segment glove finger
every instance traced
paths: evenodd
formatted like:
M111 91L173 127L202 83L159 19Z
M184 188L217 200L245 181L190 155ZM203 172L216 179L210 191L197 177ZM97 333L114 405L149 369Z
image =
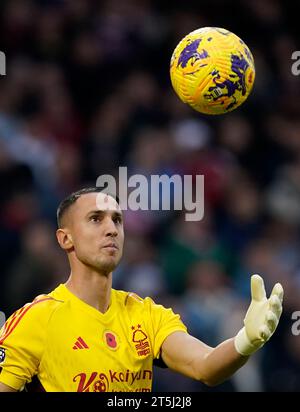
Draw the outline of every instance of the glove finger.
M284 291L282 285L280 283L276 283L275 286L274 286L270 296L271 297L275 295L278 296L278 297L282 303L283 299Z
M265 289L264 282L261 276L260 276L256 274L251 277L251 293L252 299L256 301L260 301L266 298L266 294Z
M282 312L282 305L280 300L278 296L276 295L272 295L269 301L269 306L272 312L274 312L277 316L279 318Z
M266 315L266 322L269 329L272 333L274 332L278 324L279 320L275 313L269 310Z
M259 335L262 340L266 342L271 336L271 332L267 326L266 325L262 325L259 329Z

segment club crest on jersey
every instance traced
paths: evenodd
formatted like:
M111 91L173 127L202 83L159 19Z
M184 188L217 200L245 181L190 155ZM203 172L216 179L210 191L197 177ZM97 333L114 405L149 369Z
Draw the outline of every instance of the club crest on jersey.
M109 330L105 330L103 336L104 341L108 347L112 350L117 350L119 346L119 339L117 335L113 332Z
M150 352L150 347L147 334L142 330L142 326L139 324L136 326L132 326L131 328L133 332L132 337L132 342L134 342L135 346L138 356L145 356L149 354Z
M5 349L4 348L0 348L0 363L2 363L5 359Z

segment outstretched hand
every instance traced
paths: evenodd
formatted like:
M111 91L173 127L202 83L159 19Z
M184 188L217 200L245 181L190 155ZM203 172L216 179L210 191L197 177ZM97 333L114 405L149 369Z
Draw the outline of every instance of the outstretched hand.
M274 333L277 327L282 311L283 289L279 282L275 285L269 298L266 297L266 294L263 279L258 275L253 275L251 278L251 294L252 300L244 320L244 326L237 335L235 339L235 346L237 351L241 354L246 356L252 354L266 343Z

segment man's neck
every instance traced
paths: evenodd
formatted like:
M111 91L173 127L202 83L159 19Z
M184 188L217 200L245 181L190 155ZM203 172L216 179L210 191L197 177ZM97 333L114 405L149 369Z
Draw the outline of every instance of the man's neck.
M87 273L79 275L71 271L70 277L65 284L69 291L86 303L95 308L104 314L108 310L110 303L111 292L112 284L112 272L107 276L102 275L96 272L90 271Z

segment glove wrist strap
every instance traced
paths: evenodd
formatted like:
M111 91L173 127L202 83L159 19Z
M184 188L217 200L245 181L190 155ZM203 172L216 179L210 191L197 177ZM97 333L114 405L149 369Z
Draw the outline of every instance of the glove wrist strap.
M259 345L254 345L249 339L247 335L245 327L243 327L238 333L234 339L234 345L237 352L243 356L248 356L252 354L258 350L263 344Z

